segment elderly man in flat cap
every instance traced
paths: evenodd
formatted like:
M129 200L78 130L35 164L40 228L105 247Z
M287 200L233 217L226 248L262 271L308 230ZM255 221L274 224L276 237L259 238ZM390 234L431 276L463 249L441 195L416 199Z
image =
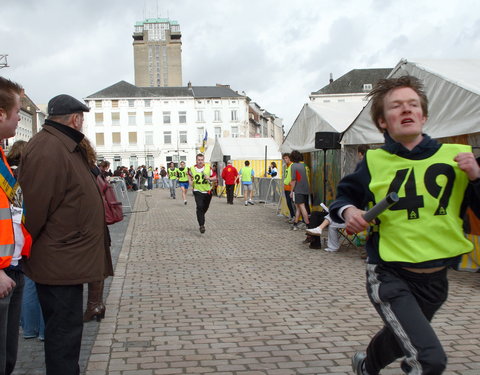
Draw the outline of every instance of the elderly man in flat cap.
M48 117L42 129L29 142L22 157L19 178L23 187L26 221L26 226L31 234L33 241L30 259L24 264L24 273L35 282L45 321L45 358L47 375L79 375L79 358L83 325L83 284L103 280L109 263L105 256L105 222L102 198L91 170L91 163L83 146L84 136L81 131L84 119L84 113L89 111L88 106L68 95L58 95L48 102Z

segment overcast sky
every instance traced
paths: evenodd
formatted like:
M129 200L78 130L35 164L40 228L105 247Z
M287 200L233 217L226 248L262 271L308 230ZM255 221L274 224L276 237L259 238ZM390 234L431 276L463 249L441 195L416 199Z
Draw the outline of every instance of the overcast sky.
M121 80L134 83L132 35L136 21L154 17L168 17L179 22L182 34L183 86L189 81L194 85L230 84L232 89L245 92L254 101L264 108L282 118L287 129L291 126L310 93L328 84L330 72L335 80L354 68L393 68L402 57L412 61L423 59L480 59L480 0L420 0L393 1L383 0L167 0L2 0L0 10L0 54L8 54L9 67L0 70L0 75L16 80L24 86L28 95L38 104L47 103L50 98L61 93L84 98Z

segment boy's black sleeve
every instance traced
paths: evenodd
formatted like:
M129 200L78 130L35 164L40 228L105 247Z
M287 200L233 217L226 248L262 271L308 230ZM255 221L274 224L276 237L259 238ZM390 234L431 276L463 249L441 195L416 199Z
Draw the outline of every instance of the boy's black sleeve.
M338 214L339 210L346 205L352 205L363 210L365 208L370 197L368 186L371 178L364 158L359 164L355 172L342 178L337 187L337 198L330 206L330 215L334 222L343 223L344 221Z

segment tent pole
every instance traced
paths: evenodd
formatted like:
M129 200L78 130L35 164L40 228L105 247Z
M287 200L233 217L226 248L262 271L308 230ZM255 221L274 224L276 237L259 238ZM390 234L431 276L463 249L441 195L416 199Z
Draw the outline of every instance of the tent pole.
M326 149L323 149L324 156L323 165L324 169L323 178L323 201L327 206L326 195L327 197L326 190L326 179L327 181L326 174L327 169L326 166Z
M265 162L264 177L267 177L267 145L265 145Z

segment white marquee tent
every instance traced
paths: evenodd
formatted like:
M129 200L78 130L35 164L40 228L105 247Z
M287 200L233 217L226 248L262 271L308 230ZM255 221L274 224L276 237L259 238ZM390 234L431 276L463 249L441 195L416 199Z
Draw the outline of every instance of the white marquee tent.
M330 102L326 103L314 102L306 103L297 117L280 148L280 152L290 152L294 149L304 153L315 151L315 132L330 132L341 133L349 126L360 112L366 103L362 101L357 102Z
M425 86L425 90L429 101L429 118L424 127L424 131L433 138L441 138L467 134L472 134L480 132L480 60L424 60L416 62L401 60L388 77L399 77L403 75L412 75L422 80ZM342 145L353 145L383 143L383 135L379 132L370 118L370 102L361 112L345 132L342 139Z
M265 160L265 146L267 149L267 160L281 160L281 154L279 151L279 147L273 138L217 138L210 157L210 162L222 162L225 155L228 155L231 160Z

